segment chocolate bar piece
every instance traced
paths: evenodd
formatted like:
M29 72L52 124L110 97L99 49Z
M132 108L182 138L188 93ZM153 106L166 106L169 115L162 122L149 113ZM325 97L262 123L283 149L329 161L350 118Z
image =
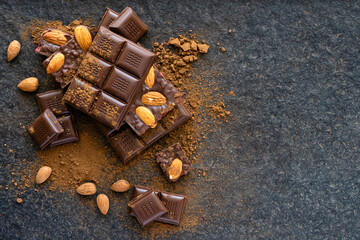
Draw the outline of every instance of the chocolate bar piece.
M183 94L178 91L170 82L166 80L161 72L154 68L151 68L150 71L154 71L155 80L153 85L150 89L146 84L143 84L141 90L137 94L133 103L130 107L124 119L134 131L138 136L142 136L150 127L141 120L136 113L136 108L140 106L144 106L148 108L153 114L157 123L160 120L179 103L182 99ZM166 99L166 103L161 105L155 104L145 104L143 98L150 92L161 93Z
M58 137L64 130L55 116L49 109L47 109L29 126L28 131L35 141L40 147L42 149L43 149L48 146L51 142L55 141Z
M50 56L59 49L61 45L65 44L65 43L73 38L73 36L65 32L52 28L46 28L42 34L39 43L38 47L35 50L35 52L45 56L48 57Z
M185 175L190 171L192 170L192 165L191 161L187 157L185 152L179 143L175 143L175 144L171 146L156 154L156 159L158 163L159 163L162 170L168 180L174 182L178 180L181 176Z
M53 90L42 93L36 95L38 101L39 107L41 112L43 112L47 109L51 110L57 117L60 124L65 131L59 135L57 140L53 141L49 146L52 147L72 142L79 140L78 132L75 126L74 119L69 110L66 104L62 100L63 96L63 92L63 89Z
M102 27L109 29L109 25L120 15L118 13L108 8L107 9L99 25L98 26L96 32L97 30L97 33L101 26Z
M54 53L43 62L43 66L46 68L50 62L51 60L56 54L61 53L65 56L65 61L63 65L60 69L60 70L56 72L51 74L52 75L54 76L56 81L60 83L61 87L62 88L63 88L68 85L73 78L76 72L77 68L81 62L82 60L82 56L84 52L80 47L76 41L75 38L73 38L63 45Z
M158 123L156 127L148 130L145 134L140 137L133 131L127 123L123 123L123 124L119 130L115 131L113 129L103 126L101 123L97 122L98 125L103 134L104 134L115 151L122 161L126 164L133 158L152 145L164 136L191 118L191 115L187 109L183 106L184 105L180 103L160 121Z
M145 24L130 7L126 7L114 21L110 24L109 25L110 30L114 31L114 32L118 33L134 42L136 42L148 31L148 27Z
M141 194L142 194L150 190L153 190L163 203L165 207L168 211L169 212L155 219L155 221L172 224L176 225L180 225L181 219L182 219L185 202L186 197L183 195L165 192L159 190L155 188L152 188L144 186L135 185L134 187L133 185L133 191L132 200ZM130 208L129 213L130 216L136 216L132 208Z
M91 45L87 54L78 69L77 77L75 77L64 96L64 100L70 105L75 107L93 117L97 120L113 128L118 130L122 123L124 116L133 100L136 93L143 83L155 59L155 54L119 35L101 26Z
M147 192L143 193L136 197L128 203L128 206L133 209L134 212L139 222L144 226L152 222L152 221L168 212L164 205L157 195L155 193L153 190L148 190Z

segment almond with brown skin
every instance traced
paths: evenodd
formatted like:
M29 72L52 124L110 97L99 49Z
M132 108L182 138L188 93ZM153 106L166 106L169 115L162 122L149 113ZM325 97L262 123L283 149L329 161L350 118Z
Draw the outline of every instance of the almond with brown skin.
M60 31L56 30L49 30L48 32L44 33L43 37L45 41L46 41L53 44L60 46L66 43L67 42L67 38L66 38L64 33Z
M155 82L155 75L154 68L153 65L150 69L148 74L144 82L146 86L149 86L147 87L152 88Z
M44 182L50 177L52 170L51 168L47 166L44 166L40 168L36 176L36 183L39 184L43 183Z
M138 106L135 111L137 115L140 119L142 121L147 125L151 127L152 128L156 127L155 120L155 118L151 111L147 108L143 106Z
M76 27L74 31L75 38L77 42L83 51L87 52L92 42L92 38L91 34L89 30L86 26L80 25Z
M58 53L53 56L48 65L46 70L48 74L51 74L56 72L60 70L63 65L65 61L65 57L64 54L60 53Z
M109 198L104 194L99 194L96 199L97 203L99 209L102 214L106 215L109 209Z
M119 192L124 192L129 190L130 186L129 182L125 180L119 180L113 184L110 188L112 191Z
M161 93L152 91L154 92L149 92L143 95L141 99L142 103L146 104L144 105L156 106L160 106L166 104L166 97L161 94Z
M13 41L9 44L7 54L8 60L9 62L15 58L18 54L19 53L21 48L21 44L16 40Z
M31 92L36 91L39 85L38 79L34 77L30 77L23 80L16 86L23 91L27 92Z
M181 176L182 172L182 168L183 162L181 160L177 159L175 159L170 166L168 170L169 175L169 179L171 180L175 180L179 178Z
M97 189L96 190L96 185L94 183L90 182L87 182L79 186L76 190L78 194L83 195L92 195L96 193Z

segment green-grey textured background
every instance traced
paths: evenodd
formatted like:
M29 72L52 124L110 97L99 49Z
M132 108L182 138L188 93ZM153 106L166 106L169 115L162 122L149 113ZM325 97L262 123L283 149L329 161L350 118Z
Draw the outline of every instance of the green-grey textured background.
M193 214L200 206L202 211L198 226L167 232L168 239L360 239L359 213L360 137L359 114L360 72L359 65L360 5L359 1L199 1L74 1L0 0L0 48L0 105L1 153L0 186L10 185L12 167L23 158L34 162L38 149L29 145L33 142L19 126L19 122L29 124L39 114L34 94L26 94L17 90L16 85L23 78L35 75L43 82L46 78L45 71L40 65L43 58L33 52L35 46L29 42L24 42L20 55L11 63L7 63L6 52L9 42L14 39L21 39L20 32L35 17L52 20L60 20L67 24L72 20L88 16L99 22L107 6L119 12L127 5L131 6L151 30L141 42L149 48L152 41L162 41L190 29L199 34L211 45L211 50L201 61L208 70L221 73L221 81L219 85L235 92L236 96L225 96L225 103L233 115L229 124L221 124L206 139L207 160L195 164L196 169L208 169L208 180L198 179L194 174L180 184L198 187L198 206L187 205L186 214ZM143 230L134 219L126 216L126 206L112 205L109 215L105 217L88 210L87 204L75 194L52 192L45 187L38 192L29 191L22 195L24 203L16 204L16 191L0 189L0 237L5 239L129 239L157 237L164 238L163 234L152 234L151 226ZM216 45L217 41L228 50L223 54ZM38 93L53 87L41 85ZM9 146L14 150L14 154L8 152ZM116 211L125 216L120 219ZM232 35L226 32L232 28Z

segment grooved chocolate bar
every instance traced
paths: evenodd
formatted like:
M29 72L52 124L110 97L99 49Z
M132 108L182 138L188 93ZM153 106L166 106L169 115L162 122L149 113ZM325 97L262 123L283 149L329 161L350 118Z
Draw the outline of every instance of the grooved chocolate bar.
M41 112L43 112L47 109L51 110L56 116L60 124L64 130L58 137L58 138L50 143L50 147L52 147L72 142L79 140L78 132L75 126L74 119L69 110L69 109L62 99L63 97L63 90L59 89L57 90L53 90L42 93L36 95L38 102L39 107Z
M65 32L52 28L46 28L42 34L39 43L38 47L35 50L35 52L45 56L48 57L50 56L59 49L61 45L65 44L65 43L73 38L73 36Z
M102 18L102 19L99 24L96 31L97 31L102 27L109 29L110 24L120 15L118 13L108 8L107 9L105 13Z
M160 121L158 123L156 127L152 129L149 129L146 133L139 137L130 127L127 123L123 123L120 129L117 131L102 124L97 121L97 124L102 132L107 138L110 144L114 149L117 154L125 164L137 155L149 147L160 139L183 123L190 119L191 115L189 111L185 108L183 104L180 103Z
M55 116L48 108L28 127L28 131L35 141L40 147L42 149L43 149L48 146L51 142L55 141L58 137L64 130Z
M77 76L73 79L63 99L72 106L77 108L101 122L109 126L118 130L122 123L124 116L133 100L136 93L144 81L155 59L155 54L119 35L101 26L91 45L87 54L78 69Z

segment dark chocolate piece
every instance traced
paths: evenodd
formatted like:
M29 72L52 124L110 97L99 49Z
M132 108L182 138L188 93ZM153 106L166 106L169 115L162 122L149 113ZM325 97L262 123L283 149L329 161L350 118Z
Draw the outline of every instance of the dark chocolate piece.
M66 104L62 101L63 95L63 91L60 89L56 90L53 90L42 93L37 94L36 96L38 101L39 107L41 112L44 112L47 108L51 110L55 115L58 115L69 114L70 112Z
M63 127L64 131L64 132L60 134L57 140L53 141L50 145L50 147L54 147L60 145L66 144L72 142L78 141L79 139L78 133L76 127L75 129L75 125L74 120L72 115L64 115L57 118L61 126Z
M123 124L119 130L115 131L102 125L101 123L97 122L102 132L106 137L113 148L122 161L126 164L133 158L149 147L160 139L183 123L190 119L191 115L187 109L180 103L160 121L158 122L157 126L153 129L148 130L144 135L140 137L131 129L127 123L123 123Z
M148 190L148 191L136 197L128 203L128 206L133 209L134 212L139 222L144 226L152 222L157 218L163 215L168 212L164 205L157 195L155 193L153 190Z
M45 56L48 57L50 56L59 49L61 45L65 44L65 43L73 38L73 36L63 31L52 28L46 28L43 32L40 39L38 47L35 50L35 52ZM54 33L55 31L58 32L64 36L66 40L63 43L63 40L57 40L58 43L56 45L54 40L52 43L47 41L46 40L44 37L45 34Z
M77 43L75 39L73 38L65 44L61 46L60 47L54 54L49 57L43 62L43 66L46 68L51 60L53 56L54 56L58 53L62 53L65 57L65 61L63 65L60 69L60 70L50 75L55 76L55 80L61 84L61 88L63 88L69 84L76 72L78 66L80 65L84 52Z
M43 149L48 146L51 142L55 141L58 137L64 130L55 116L49 109L47 109L29 126L28 131L35 141L40 147L42 149Z
M190 171L192 170L192 165L191 161L187 157L185 152L179 143L175 143L175 144L171 146L156 154L156 159L158 163L159 163L162 170L168 180L174 182L178 180L181 176L185 175ZM170 167L176 159L180 161L181 161L181 171L179 172L169 172L173 170Z
M131 41L136 42L148 31L148 27L145 24L130 7L126 7L120 14L109 26L110 29L115 32L131 40Z
M141 89L136 95L133 103L130 107L124 119L136 133L137 135L141 136L147 131L151 131L150 126L146 125L137 115L135 111L137 107L142 106L146 106L153 114L155 118L156 122L162 119L167 113L173 109L175 105L179 103L182 99L183 94L179 93L177 89L170 82L166 80L161 72L153 68L149 71L154 71L155 79L154 85L150 89L147 85L143 84ZM158 92L162 94L166 99L166 104L158 106L154 106L146 105L142 102L142 96L149 92Z
M150 190L153 190L158 197L159 197L160 190L155 188L145 187L147 186L134 185L133 187L132 198L130 199L133 199L142 194ZM134 217L136 216L135 213L131 207L129 210L129 215Z
M96 31L97 31L101 28L99 27L104 27L108 29L109 29L109 25L120 15L118 13L108 8L107 9L99 25L98 26Z

